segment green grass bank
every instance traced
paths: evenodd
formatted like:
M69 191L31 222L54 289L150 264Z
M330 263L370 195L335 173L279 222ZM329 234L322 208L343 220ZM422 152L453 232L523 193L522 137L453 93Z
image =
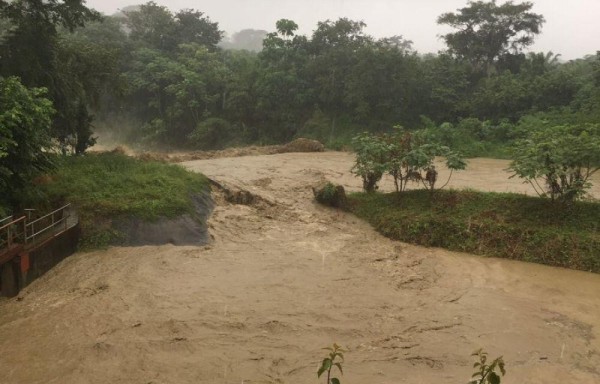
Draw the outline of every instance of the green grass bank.
M187 214L193 214L195 210L194 196L205 193L209 190L208 180L202 175L190 172L179 166L165 163L139 160L116 153L104 153L58 158L56 171L37 180L37 186L28 193L29 206L33 206L39 209L48 209L69 201L75 206L79 215L82 229L82 248L99 248L117 242L122 235L111 225L116 219L138 219L150 222L165 218L174 218Z
M348 209L357 216L366 220L385 236L409 243L489 256L505 258L600 273L600 202L579 202L569 206L554 204L548 200L516 194L475 192L471 191L437 191L433 197L426 191L418 190L392 194L371 193L373 194L357 193L348 195Z

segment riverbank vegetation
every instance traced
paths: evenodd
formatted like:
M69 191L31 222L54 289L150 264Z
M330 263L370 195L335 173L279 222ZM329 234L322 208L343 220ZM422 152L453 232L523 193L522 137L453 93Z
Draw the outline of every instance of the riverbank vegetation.
M185 213L192 213L194 206L190 196L208 191L208 181L202 174L189 172L180 166L159 162L139 160L119 153L103 153L101 154L91 154L84 157L69 157L61 159L56 171L37 180L38 186L35 191L49 201L68 201L78 206L82 212L90 212L97 216L107 217L125 215L131 215L150 220L162 217L172 218Z
M372 224L379 232L393 239L415 244L471 253L533 262L600 273L600 203L586 194L591 186L591 176L600 170L600 124L575 124L570 126L532 127L512 147L513 160L509 167L515 177L523 178L539 196L533 197L515 194L487 193L471 191L441 190L448 182L438 182L438 173L434 164L434 156L445 164L450 173L464 169L467 165L458 153L438 144L424 131L409 132L398 128L391 134L375 134L364 133L355 137L356 159L353 173L363 181L363 194L350 194L343 207ZM387 194L377 193L379 181L386 173L394 178L395 193ZM331 205L334 194L323 194L319 202ZM336 191L336 186L330 185L323 191ZM417 189L407 190L408 183Z
M409 243L481 255L505 258L600 273L600 202L578 202L571 204L555 204L550 200L516 194L447 190L437 191L433 197L425 190L412 190L399 193L357 193L347 195L349 211L364 219L385 236Z
M68 202L74 206L79 217L82 230L82 244L84 248L103 246L113 243L121 235L112 227L112 223L124 218L151 222L163 218L175 218L186 214L193 215L196 209L194 198L210 192L208 181L202 174L190 172L180 166L159 162L139 160L119 153L104 153L58 158L56 171L44 175L36 179L33 187L26 190L26 195L23 199L27 207L45 211Z
M441 190L447 183L438 183L438 173L434 164L434 156L445 163L450 172L463 170L467 166L459 154L431 140L426 131L409 132L399 129L392 134L362 134L355 137L356 160L353 172L363 180L363 194L350 194L343 207L372 224L379 232L393 239L415 244L471 253L539 263L600 273L600 203L586 194L591 186L591 176L600 170L600 124L585 124L543 128L533 127L518 140L512 150L514 157L509 169L532 186L538 197L515 194L489 193L471 191ZM378 184L384 173L394 177L395 193L387 194L377 193ZM330 200L316 199L322 203L332 205ZM408 183L417 189L407 190ZM335 190L336 186L330 185L327 190Z

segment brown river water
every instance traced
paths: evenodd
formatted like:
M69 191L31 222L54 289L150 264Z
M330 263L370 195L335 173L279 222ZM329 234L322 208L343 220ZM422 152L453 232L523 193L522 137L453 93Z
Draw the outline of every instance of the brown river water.
M323 383L315 376L325 346L335 342L347 348L343 384L403 383L466 383L472 372L471 351L484 347L493 357L503 355L507 366L506 384L600 383L600 275L419 247L386 239L354 216L314 204L310 187L325 179L344 184L349 190L358 190L361 182L350 174L352 154L329 152L311 154L295 153L192 161L182 164L231 188L244 188L260 198L255 205L229 205L217 194L217 206L208 224L215 241L204 247L153 246L110 249L73 255L27 288L15 299L0 301L0 383L294 383ZM468 171L457 173L450 185L492 191L532 192L517 179L507 180L506 161L473 158ZM391 190L391 180L385 180L381 189ZM592 193L600 197L598 186Z

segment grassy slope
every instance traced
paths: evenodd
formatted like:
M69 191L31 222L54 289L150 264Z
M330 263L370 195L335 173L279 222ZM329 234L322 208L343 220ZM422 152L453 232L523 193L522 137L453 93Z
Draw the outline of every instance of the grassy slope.
M353 194L349 196L349 205L352 212L371 223L381 233L391 238L411 243L485 255L508 258L595 272L600 272L600 203L578 203L570 207L553 204L547 200L514 194L485 193L468 191L438 191L433 200L426 191L410 191L400 194Z
M207 190L208 182L204 176L190 172L179 166L156 162L146 162L113 153L78 157L70 157L59 160L57 171L48 177L42 179L42 183L36 189L29 205L35 205L42 209L48 209L49 201L55 206L69 201L77 207L82 226L84 247L104 246L120 235L110 228L111 218L126 217L134 217L146 220L153 220L163 217L174 217L194 211L192 196Z

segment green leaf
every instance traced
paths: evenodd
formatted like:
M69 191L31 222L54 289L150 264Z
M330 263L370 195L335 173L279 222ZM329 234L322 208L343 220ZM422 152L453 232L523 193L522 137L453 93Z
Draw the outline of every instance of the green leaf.
M331 384L340 384L340 380L337 378L333 378L330 380Z
M332 364L332 363L331 359L327 358L325 358L322 362L322 364L318 371L318 377L320 377L323 373L331 368Z
M500 384L501 381L499 376L494 372L490 372L488 376L488 380L489 384Z
M320 368L319 369L317 373L318 377L319 379L320 377L323 373L326 370L322 367Z
M506 374L505 368L505 364L501 357L500 356L498 365L501 372L503 376Z

